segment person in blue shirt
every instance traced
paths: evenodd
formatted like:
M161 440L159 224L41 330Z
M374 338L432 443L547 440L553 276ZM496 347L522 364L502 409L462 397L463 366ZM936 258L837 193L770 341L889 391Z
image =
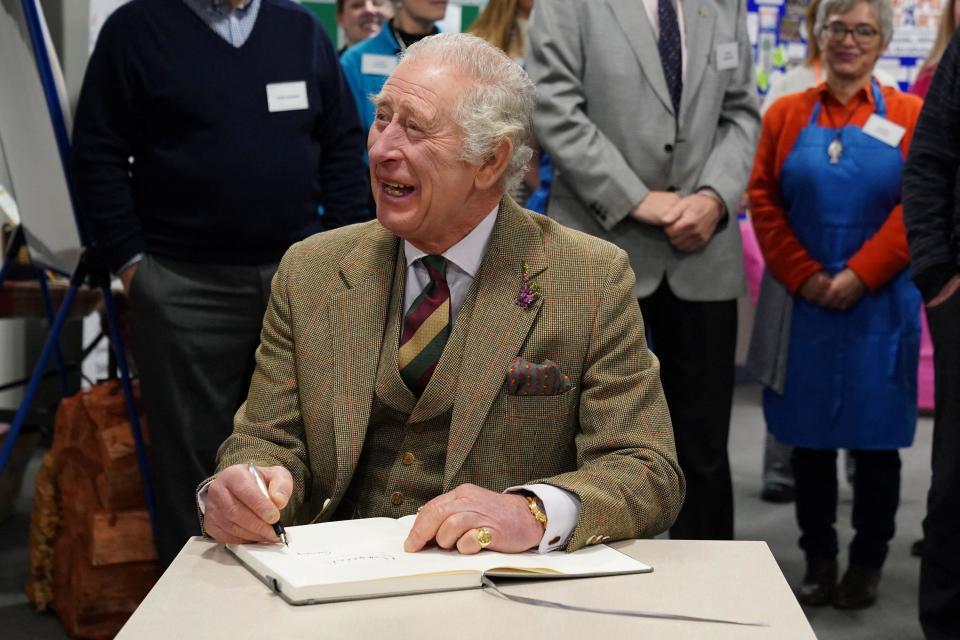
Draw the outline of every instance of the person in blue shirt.
M399 0L395 16L381 30L377 36L348 49L340 58L344 74L352 92L364 134L368 132L374 120L374 108L369 96L378 93L389 75L397 65L400 55L411 45L427 36L439 33L435 23L444 18L448 0Z

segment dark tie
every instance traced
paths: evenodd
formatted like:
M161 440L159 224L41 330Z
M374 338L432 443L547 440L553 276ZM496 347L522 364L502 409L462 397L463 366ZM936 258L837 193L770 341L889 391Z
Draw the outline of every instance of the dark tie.
M401 376L411 391L419 397L423 392L440 358L450 333L450 292L445 276L447 261L441 256L424 256L421 260L429 275L430 281L413 303L405 316L398 355L398 364Z
M675 116L679 114L679 108L682 89L682 48L677 15L672 0L658 0L658 9L659 31L658 49Z

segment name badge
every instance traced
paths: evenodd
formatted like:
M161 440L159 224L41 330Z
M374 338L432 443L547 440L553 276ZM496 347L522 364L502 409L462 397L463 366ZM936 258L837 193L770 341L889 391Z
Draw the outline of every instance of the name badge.
M866 134L892 147L897 147L905 134L905 128L873 113L869 118L862 130Z
M266 85L267 98L268 102L268 109L270 113L299 110L304 110L309 108L306 85L306 81L298 81L294 82L274 83Z
M374 75L389 76L398 65L398 61L397 57L392 55L370 54L364 54L361 59L361 72L366 75Z
M730 69L736 69L739 65L739 51L737 42L729 42L731 43L718 44L715 51L716 59L716 66L718 71L722 71Z

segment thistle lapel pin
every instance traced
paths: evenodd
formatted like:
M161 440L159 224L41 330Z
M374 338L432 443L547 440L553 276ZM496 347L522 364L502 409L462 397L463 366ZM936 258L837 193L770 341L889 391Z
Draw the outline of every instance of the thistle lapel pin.
M525 260L522 264L522 270L523 284L514 301L516 304L524 309L528 309L532 305L541 297L541 293L539 284L530 282L529 266Z

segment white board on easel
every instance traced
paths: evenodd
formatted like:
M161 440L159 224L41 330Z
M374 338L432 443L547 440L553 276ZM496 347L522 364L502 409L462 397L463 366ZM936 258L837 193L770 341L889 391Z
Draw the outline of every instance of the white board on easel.
M67 274L74 272L81 250L81 244L58 147L25 20L21 0L0 0L0 76L0 155L10 184L3 184L16 200L31 259L39 267ZM47 36L47 51L51 50Z

